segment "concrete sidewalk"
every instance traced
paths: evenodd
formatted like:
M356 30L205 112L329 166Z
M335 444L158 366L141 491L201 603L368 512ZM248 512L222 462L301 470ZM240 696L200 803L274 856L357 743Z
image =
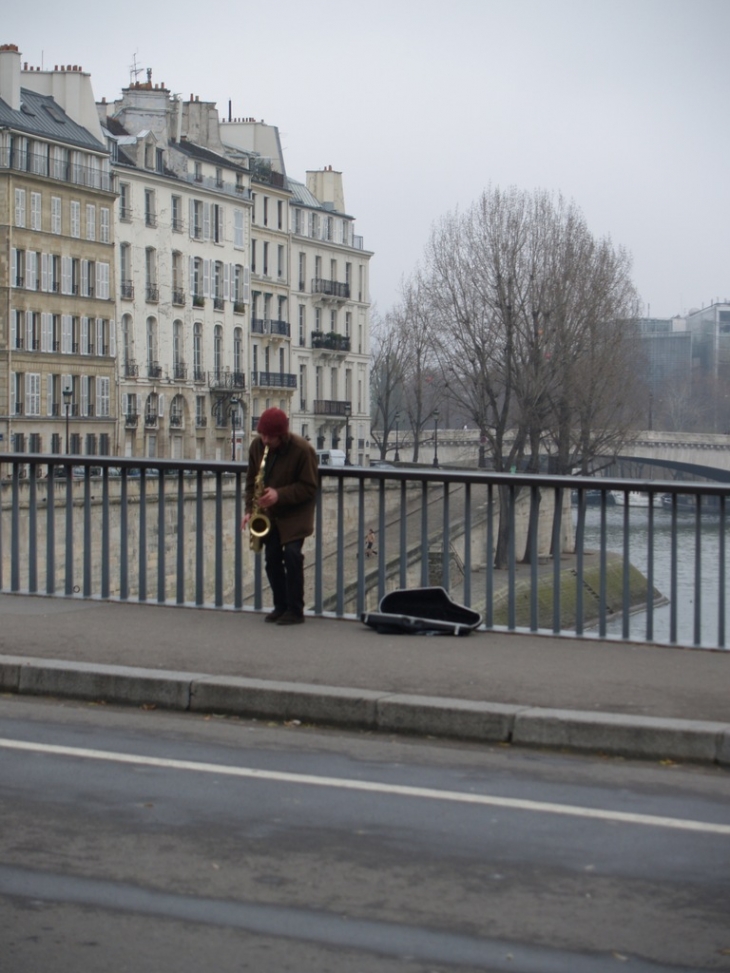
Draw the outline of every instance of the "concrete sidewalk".
M288 720L497 743L570 749L636 757L711 762L730 767L730 652L687 649L531 635L476 632L462 638L380 634L359 622L309 616L305 625L294 628L265 624L260 613L24 596L0 595L0 690L237 715L242 717Z

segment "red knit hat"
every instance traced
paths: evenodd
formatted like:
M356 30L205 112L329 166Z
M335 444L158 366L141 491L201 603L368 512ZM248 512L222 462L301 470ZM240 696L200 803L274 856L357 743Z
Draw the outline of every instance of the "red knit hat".
M289 422L287 415L279 408L272 407L264 411L260 417L257 426L257 433L274 437L282 437L288 434Z

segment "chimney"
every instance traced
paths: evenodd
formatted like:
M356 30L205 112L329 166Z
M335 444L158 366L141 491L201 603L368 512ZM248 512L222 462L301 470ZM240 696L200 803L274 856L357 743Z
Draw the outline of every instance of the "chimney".
M10 108L15 111L20 110L21 99L20 90L21 56L17 46L13 44L2 44L0 48L0 98L7 103Z

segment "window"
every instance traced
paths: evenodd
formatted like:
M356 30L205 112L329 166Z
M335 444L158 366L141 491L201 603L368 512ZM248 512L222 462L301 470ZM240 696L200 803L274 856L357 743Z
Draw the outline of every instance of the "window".
M129 243L125 242L120 245L119 250L120 254L120 292L122 298L131 299L133 296L133 292L131 274L131 247Z
M151 247L147 247L145 253L146 300L151 301L158 301L157 275L157 271L156 250Z
M306 287L306 254L300 251L299 258L299 291L305 291Z
M194 164L194 178L196 182L203 182L202 163L197 160Z
M193 356L194 380L200 380L203 378L202 371L202 326L200 322L194 323L193 342Z
M75 238L80 238L81 234L81 229L80 224L81 220L80 215L80 202L76 201L71 201L70 206L71 228L71 236Z
M183 229L182 206L182 200L180 196L174 195L172 197L172 229L176 232L181 232Z
M242 353L243 347L243 336L242 329L239 327L234 329L233 356L234 372L239 375L243 373L243 357Z
M25 251L13 248L12 253L12 266L11 277L14 287L21 288L25 286L25 266L26 262Z
M222 328L220 325L216 325L214 331L214 369L216 376L220 375L222 368L222 361L223 339Z
M178 319L173 322L173 362L176 367L182 364L184 359L183 352L183 327L182 322ZM176 375L176 377L184 377Z
M298 307L299 342L299 345L303 347L306 343L306 306L301 303Z
M172 251L172 298L173 304L179 305L184 304L185 300L183 278L183 254L179 251Z
M190 219L189 232L192 239L203 240L204 207L202 201L198 200L190 200Z
M269 273L269 243L266 241L264 241L263 246L263 275L268 277Z
M268 227L268 208L269 198L265 196L263 198L263 225Z
M155 198L154 190L146 189L145 192L145 224L149 227L156 227L157 223L156 219Z
M283 201L279 200L277 202L277 225L278 229L283 229Z
M283 245L278 245L277 250L277 274L278 278L282 278L284 276L285 256L285 249Z
M132 217L131 206L131 188L129 183L121 182L119 186L120 193L119 200L119 206L120 220L126 222L130 222Z
M154 377L151 372L157 362L157 324L154 317L148 317L146 324L147 360L150 371L150 377Z
M96 237L96 207L92 204L86 204L86 239L90 241L95 241Z
M217 204L213 204L212 209L212 233L214 242L221 243L224 241L224 211L223 207Z
M42 229L41 194L37 192L30 192L30 199L31 206L30 213L30 229L37 231L41 231Z
M251 241L251 271L256 274L256 261L257 241L252 238Z
M61 197L51 196L51 232L55 234L61 234L62 230L62 218Z

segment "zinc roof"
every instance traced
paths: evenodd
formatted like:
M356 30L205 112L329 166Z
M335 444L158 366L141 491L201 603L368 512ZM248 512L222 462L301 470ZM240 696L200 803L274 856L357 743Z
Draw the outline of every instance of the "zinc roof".
M39 94L29 89L21 88L21 110L14 110L0 98L0 126L47 139L92 150L106 152L105 148L88 130L71 119L52 96Z

